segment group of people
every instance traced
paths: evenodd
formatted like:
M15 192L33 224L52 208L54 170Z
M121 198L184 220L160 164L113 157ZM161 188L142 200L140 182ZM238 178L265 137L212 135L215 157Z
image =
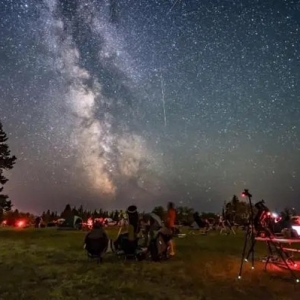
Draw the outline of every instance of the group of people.
M140 217L136 206L132 205L127 208L126 213L128 218L127 225L121 226L116 240L109 245L110 240L104 226L99 222L94 222L92 229L85 237L85 248L87 249L88 245L91 240L97 240L105 244L102 248L103 255L111 245L113 252L122 251L130 253L134 253L139 247L151 252L151 247L155 246L155 240L158 236L163 237L167 247L169 256L175 256L173 237L175 230L176 212L174 204L171 201L168 206L166 215L162 221L160 217L153 213L146 214ZM143 239L143 244L138 243Z
M172 202L168 202L167 213L163 222L158 216L153 213L148 214L143 216L145 217L142 220L142 226L140 227L144 229L144 235L142 231L142 233L145 237L144 242L144 246L149 246L149 241L153 240L156 234L161 233L162 235L170 237L168 244L170 249L169 256L175 256L174 242L172 238L174 236L175 232L176 212L174 204Z

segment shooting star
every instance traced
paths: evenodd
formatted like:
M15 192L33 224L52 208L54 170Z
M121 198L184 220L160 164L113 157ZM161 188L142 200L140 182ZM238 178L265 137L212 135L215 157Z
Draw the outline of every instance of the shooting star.
M162 101L163 107L164 121L164 125L166 128L167 122L166 114L165 105L165 99L164 84L163 76L161 74L161 85Z
M172 6L169 11L168 11L166 15L168 15L170 12L171 14L171 12L178 2L182 0L175 0L174 4Z

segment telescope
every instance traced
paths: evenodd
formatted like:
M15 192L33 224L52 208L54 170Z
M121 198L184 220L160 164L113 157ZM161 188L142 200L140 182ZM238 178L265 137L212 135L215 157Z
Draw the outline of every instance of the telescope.
M269 236L274 233L272 231L270 222L272 221L272 215L269 209L265 204L264 200L262 200L253 205L257 209L257 213L254 217L253 224L258 236L263 235L267 235Z

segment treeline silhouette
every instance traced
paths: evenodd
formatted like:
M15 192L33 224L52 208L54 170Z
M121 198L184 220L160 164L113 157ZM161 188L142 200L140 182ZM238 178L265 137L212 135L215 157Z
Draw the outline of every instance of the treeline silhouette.
M82 205L78 207L72 207L68 203L65 208L61 213L53 212L49 210L43 212L41 216L44 222L51 222L56 220L59 218L67 218L71 216L79 216L85 221L90 218L109 218L117 222L125 216L125 210L117 210L109 211L101 209L96 210L96 209L92 211L84 209ZM177 222L184 223L189 223L193 222L193 217L194 209L184 206L180 206L176 208L177 212ZM153 208L152 212L158 215L162 219L164 219L166 214L166 209L162 206L157 206ZM214 213L210 212L208 213L201 213L201 216L207 218L215 218L218 216ZM141 216L147 213L143 211L139 211Z
M65 219L72 216L78 216L86 221L90 218L111 218L112 220L117 222L125 216L125 210L117 210L109 211L101 209L88 210L81 205L77 207L67 204L62 212L48 210L43 212L40 216L45 224L54 222L61 218ZM212 212L200 212L199 214L201 219L211 219L218 220L220 214L227 219L234 223L241 224L248 221L250 210L249 204L246 201L240 200L235 194L230 202L224 202L222 212L219 214ZM23 219L33 223L36 217L30 213L21 212L17 209L6 212L2 217L1 223L4 219L6 225L13 225L18 220ZM177 223L184 225L190 225L194 220L194 214L196 211L192 208L185 206L176 206L177 216ZM162 206L157 206L153 208L152 212L158 215L162 219L164 219L166 214L166 208ZM295 211L289 208L285 208L280 214L281 216L296 215ZM147 212L139 211L141 216Z
M53 211L49 209L43 212L40 216L44 224L52 223L60 219L66 219L73 216L78 216L84 220L82 221L86 221L90 218L109 218L116 222L120 221L126 215L125 210L115 210L111 211L100 209L96 209L92 210L84 209L82 204L78 207L67 204L62 212ZM30 213L21 212L17 209L5 213L1 221L5 221L5 225L12 226L20 219L25 220L32 224L37 216ZM191 224L193 221L193 216L195 209L184 206L180 206L176 208L177 212L177 222L181 224ZM166 214L166 209L162 206L157 206L153 208L152 212L158 215L162 219L164 219ZM206 213L204 212L200 214L202 218L212 218L216 219L218 217L216 213L210 212ZM139 211L141 216L147 213L143 211Z

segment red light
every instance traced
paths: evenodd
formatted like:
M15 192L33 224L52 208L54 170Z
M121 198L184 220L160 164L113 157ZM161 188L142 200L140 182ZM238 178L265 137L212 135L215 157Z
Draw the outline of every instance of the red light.
M2 224L5 225L7 224L7 221L5 220L3 220Z
M93 221L90 217L87 222L87 225L90 229L93 225Z
M24 227L25 223L23 220L17 222L17 227L20 227L18 228L23 227Z
M245 193L242 193L241 196L244 197L246 196Z
M279 217L275 219L275 223L276 223L280 222L282 218L280 217Z

